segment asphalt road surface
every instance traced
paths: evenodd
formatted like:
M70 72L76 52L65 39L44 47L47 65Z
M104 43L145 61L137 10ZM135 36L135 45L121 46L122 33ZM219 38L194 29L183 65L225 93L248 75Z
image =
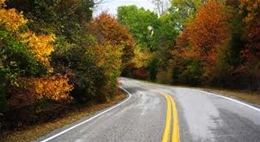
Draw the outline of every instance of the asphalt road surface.
M146 83L131 79L121 78L122 87L128 92L129 97L117 105L97 113L94 115L54 131L47 135L35 140L45 142L49 141L60 142L158 142L162 141L185 142L260 142L260 110L258 106L254 106L229 98L224 97L198 90L186 88L172 87Z

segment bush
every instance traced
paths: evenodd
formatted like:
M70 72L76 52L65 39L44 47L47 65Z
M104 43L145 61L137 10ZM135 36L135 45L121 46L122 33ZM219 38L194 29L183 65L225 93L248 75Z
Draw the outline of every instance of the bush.
M167 84L171 84L172 82L172 69L168 69L164 71L162 70L160 70L157 74L156 79L157 77L157 82L160 83Z

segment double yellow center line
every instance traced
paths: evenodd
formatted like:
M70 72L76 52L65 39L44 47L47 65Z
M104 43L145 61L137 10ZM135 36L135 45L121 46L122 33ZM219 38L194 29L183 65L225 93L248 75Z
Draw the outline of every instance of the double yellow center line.
M159 91L155 90L150 90L157 93L158 93L162 95L166 98L167 104L167 108L166 121L164 133L162 138L162 142L169 142L169 139L172 142L180 142L179 133L178 115L175 101L173 99L170 95L164 92Z

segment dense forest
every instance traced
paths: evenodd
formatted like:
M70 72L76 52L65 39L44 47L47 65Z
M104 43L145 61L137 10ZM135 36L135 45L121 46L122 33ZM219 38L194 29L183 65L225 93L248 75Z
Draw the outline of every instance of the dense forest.
M96 17L92 17L93 8L96 3L92 0L22 0L0 0L0 125L0 129L8 129L30 124L35 124L40 120L36 117L50 118L51 113L55 118L54 111L61 112L70 105L105 102L113 98L118 90L118 77L123 76L163 83L178 85L206 86L223 87L233 89L243 89L260 92L260 0L172 0L167 7L161 0L152 0L157 8L157 13L134 6L122 6L118 8L118 13L116 17L110 15L104 12ZM13 113L18 114L13 117Z

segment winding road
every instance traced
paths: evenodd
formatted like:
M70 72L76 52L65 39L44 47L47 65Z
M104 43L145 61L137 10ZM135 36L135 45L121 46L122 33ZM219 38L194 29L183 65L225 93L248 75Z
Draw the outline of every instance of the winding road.
M152 84L126 78L120 78L121 88L128 93L129 97L122 102L112 107L97 113L91 117L85 118L79 121L56 130L47 135L35 140L45 142L49 141L58 142L161 142L169 142L167 141L177 142L260 142L260 110L258 106L254 106L229 98L198 90L188 88L174 87Z

